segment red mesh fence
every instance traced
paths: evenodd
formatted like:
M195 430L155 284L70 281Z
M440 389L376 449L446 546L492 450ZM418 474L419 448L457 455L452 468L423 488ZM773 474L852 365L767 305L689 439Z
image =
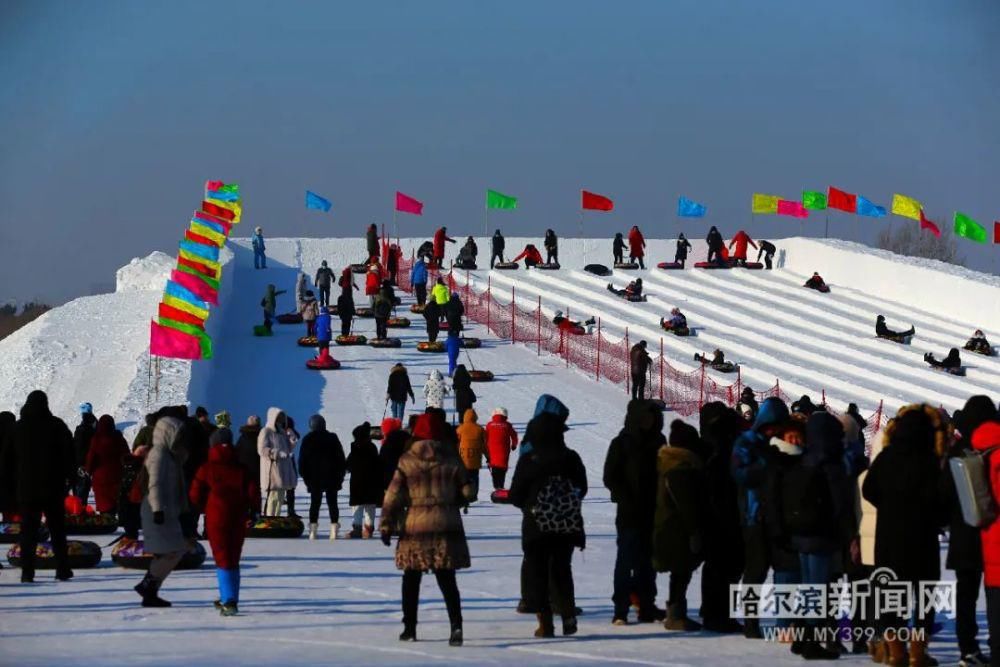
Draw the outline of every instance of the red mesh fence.
M485 291L473 286L467 273L457 281L453 270L444 275L449 289L461 295L467 318L484 326L499 338L535 348L539 355L544 351L565 360L567 367L572 366L600 381L602 378L629 391L631 383L630 342L627 328L623 339L607 338L599 319L591 335L576 335L559 329L543 312L540 298L518 300L516 290L504 291L494 290L489 282ZM731 406L736 406L744 387L740 373L733 384L720 384L707 374L705 367L691 371L684 371L671 366L663 354L662 338L657 349L648 349L653 361L649 368L646 383L646 396L663 400L668 408L684 416L696 415L707 402L719 401ZM795 398L784 392L776 379L774 387L754 391L758 403L771 396L777 396L790 404ZM883 419L882 402L868 420L864 433L869 442L881 427ZM398 283L400 289L411 293L410 273L413 263L412 259L400 261ZM430 267L428 285L433 284L440 274L437 269ZM825 390L822 396L822 404L826 405Z

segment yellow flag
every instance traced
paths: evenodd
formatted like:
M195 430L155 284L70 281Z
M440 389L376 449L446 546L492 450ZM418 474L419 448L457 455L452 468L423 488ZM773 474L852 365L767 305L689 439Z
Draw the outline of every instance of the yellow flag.
M202 236L211 240L219 247L225 244L226 238L224 235L206 226L201 224L196 221L192 220L190 224L190 230L195 234Z
M922 203L912 198L898 194L893 194L891 209L892 213L898 215L916 220L921 220Z
M209 315L209 311L167 294L163 294L162 303L178 309L195 316L203 320L207 319Z
M233 212L234 216L232 223L237 224L239 223L241 219L242 207L239 201L232 202L215 199L209 196L206 200L221 208L227 209Z
M771 214L776 213L778 208L778 202L780 197L773 195L754 193L752 199L752 213Z

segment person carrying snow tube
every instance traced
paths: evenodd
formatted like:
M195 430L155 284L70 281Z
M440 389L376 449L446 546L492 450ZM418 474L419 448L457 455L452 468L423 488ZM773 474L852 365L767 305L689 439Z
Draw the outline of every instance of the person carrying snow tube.
M616 289L610 282L607 286L608 291L631 300L637 300L642 297L643 283L642 278L637 278L636 280L632 281L623 289Z
M624 264L624 252L626 245L622 233L619 232L615 234L613 242L613 264Z
M824 293L829 292L829 287L818 273L819 272L815 272L804 284L805 287Z
M629 232L628 239L630 254L630 262L639 264L640 269L645 269L644 262L645 246L646 244L643 236L637 225L633 226Z
M426 305L422 313L426 323L426 329L429 342L433 343L436 342L440 329L441 308L433 298Z
M543 245L546 251L546 264L558 264L558 240L555 232L551 229L547 229L544 236Z
M714 261L718 262L721 258L721 254L722 250L725 246L723 238L721 234L714 225L709 231L706 237L706 242L708 246L708 252L706 262L710 263Z
M472 236L468 236L466 242L460 250L455 265L456 268L471 270L477 269L476 263L478 252L477 244Z
M448 359L448 374L450 378L454 374L461 348L461 341L458 332L449 330L446 340L445 346Z
M527 244L522 252L510 261L515 265L519 260L524 259L525 267L529 269L542 263L542 256L538 249L532 244Z
M766 240L761 240L759 243L757 262L760 262L762 254L764 258L764 265L767 270L771 270L773 257L777 249L774 244Z
M427 298L427 287L428 273L426 264L421 256L416 260L411 269L410 280L418 306L425 305Z
M205 514L205 529L216 565L220 598L214 603L222 616L235 616L238 611L240 580L240 560L246 534L247 521L255 514L254 502L257 496L256 482L240 463L233 442L233 434L229 428L220 428L211 435L207 462L200 467L190 488L189 501Z
M316 327L315 322L319 312L319 304L311 290L306 290L301 304L298 311L302 318L307 330L306 337L314 337L316 334Z
M933 354L929 352L924 355L923 360L933 368L940 369L953 374L959 374L962 369L962 364L958 348L952 348L944 359L938 361Z
M444 266L445 248L445 243L455 243L455 240L447 235L447 228L444 226L436 230L433 239L433 260L437 267L441 268Z
M275 316L276 308L276 296L286 293L286 290L277 290L273 284L267 284L265 294L261 301L261 306L263 310L264 320L264 327L270 333L272 329L272 323Z
M684 234L680 233L676 243L675 260L673 260L683 268L684 268L688 253L692 248L691 244L686 238Z
M977 329L965 345L963 349L976 353L991 356L993 353L992 347L985 336L982 330Z
M758 247L751 237L743 230L739 230L735 236L731 240L728 247L731 252L735 244L735 251L731 256L736 264L745 266L747 262L748 245L753 246L756 250Z
M680 336L688 335L689 331L687 324L686 316L681 312L679 308L675 307L670 311L670 320L660 318L660 326L665 330Z
M560 331L581 335L589 333L588 328L594 326L596 321L593 316L589 319L583 322L575 321L563 316L563 310L557 310L553 318L552 323L556 325Z
M341 323L341 335L346 336L350 335L353 320L355 316L355 304L353 298L353 293L350 291L346 291L338 297L337 304L337 313Z
M892 340L896 342L902 342L915 334L915 329L912 325L908 331L895 331L888 328L885 322L885 317L881 314L877 316L875 330L877 337Z

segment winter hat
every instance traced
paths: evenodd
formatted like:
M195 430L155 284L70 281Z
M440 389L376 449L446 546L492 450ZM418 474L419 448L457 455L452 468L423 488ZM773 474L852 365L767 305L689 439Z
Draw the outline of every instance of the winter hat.
M983 449L1000 445L1000 422L994 421L988 421L979 426L972 434L972 446L976 449Z
M321 263L321 267L325 268L328 267L328 264L326 260L323 260Z
M957 428L965 438L969 438L976 429L985 422L997 419L997 409L990 398L984 395L977 395L969 398L961 410L954 412L953 420Z
M497 407L499 408L494 409L493 414L495 416L502 416L506 418L508 415L508 413L506 409L502 407Z
M260 234L262 233L262 228L261 226L257 226L256 228L255 226L255 233Z
M308 425L310 432L320 431L324 431L326 428L326 424L325 420L322 416L318 414L313 414L309 419Z
M402 428L402 424L401 420L391 417L385 417L381 423L381 430L383 437L383 443L385 438L392 433Z
M80 403L79 409L81 414L92 414L93 412L92 404L88 402Z
M208 413L207 409L202 406L198 406L195 411L195 417L197 418L208 417Z
M954 428L952 424L938 409L926 404L912 404L902 407L895 417L887 424L884 435L886 443L905 442L910 446L925 447L929 437L932 449L939 457L944 455L952 443Z
M230 415L227 411L223 410L215 415L215 422L218 427L223 428L229 428L231 425L231 419Z
M210 437L209 442L210 446L221 445L219 444L231 446L233 445L233 432L227 427L221 427L214 431Z
M624 431L639 436L653 432L661 432L663 427L662 412L653 401L645 399L635 399L628 403L624 424Z
M416 440L441 440L442 433L441 422L434 414L424 414L419 416L413 429L413 438Z
M356 441L362 442L370 440L371 436L371 426L370 422L366 421L352 430L352 435Z
M682 448L697 452L700 450L700 437L696 428L679 419L675 419L671 424L668 440L669 446Z

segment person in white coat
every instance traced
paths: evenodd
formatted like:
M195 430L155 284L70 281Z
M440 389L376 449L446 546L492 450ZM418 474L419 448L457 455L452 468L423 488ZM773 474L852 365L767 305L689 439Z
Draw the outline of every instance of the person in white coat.
M266 426L262 429L258 437L257 448L261 460L260 473L260 488L265 497L265 516L279 516L282 506L285 502L287 490L296 488L297 476L293 457L295 445L287 435L287 417L280 408L272 407L268 409Z
M444 398L450 391L443 378L442 374L437 369L433 369L429 374L424 387L424 392L426 403L426 407L433 408L443 409Z

